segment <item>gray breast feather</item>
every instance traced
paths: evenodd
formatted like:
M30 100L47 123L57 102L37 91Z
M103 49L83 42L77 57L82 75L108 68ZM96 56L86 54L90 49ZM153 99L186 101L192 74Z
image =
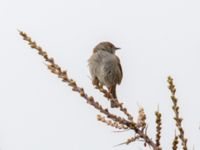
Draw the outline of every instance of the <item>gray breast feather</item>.
M122 72L120 66L119 67L120 63L119 60L116 55L108 53L109 52L104 52L100 51L102 52L97 52L93 54L89 60L89 66L90 72L92 76L92 78L97 77L101 83L107 86L108 87L116 84L116 83L120 84L122 77Z

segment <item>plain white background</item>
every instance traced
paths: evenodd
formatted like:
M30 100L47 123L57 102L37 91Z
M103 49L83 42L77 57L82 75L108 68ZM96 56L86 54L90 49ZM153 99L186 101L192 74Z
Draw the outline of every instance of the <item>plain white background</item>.
M162 115L162 141L163 149L171 149L171 144L175 129L171 107L172 106L166 80L168 75L172 75L175 81L180 108L180 113L184 118L183 125L189 141L188 145L189 149L199 149L200 132L199 128L200 120L200 101L200 33L200 2L196 0L169 0L165 1L159 0L79 0L0 0L0 16L1 20L0 27L0 67L1 71L0 84L0 150L59 150L114 149L119 150L144 149L142 143L136 142L127 146L113 147L135 134L131 131L122 133L114 133L115 129L111 128L96 120L97 111L90 106L67 86L47 70L43 59L21 39L16 29L24 30L53 57L64 68L68 70L68 74L91 95L95 96L98 101L106 107L110 105L92 86L86 60L90 57L93 48L98 42L109 41L122 48L117 54L121 60L124 72L124 77L122 83L117 89L118 96L125 104L136 120L139 106L143 106L147 115L148 132L151 137L155 138L155 118L154 113L158 105Z

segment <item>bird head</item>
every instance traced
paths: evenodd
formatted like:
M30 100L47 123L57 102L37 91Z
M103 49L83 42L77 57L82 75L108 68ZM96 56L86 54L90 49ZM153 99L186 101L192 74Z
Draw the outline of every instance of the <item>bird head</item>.
M100 43L95 47L93 51L94 53L100 51L105 51L110 53L115 54L115 51L119 49L121 48L119 48L114 46L112 43L108 42L102 42Z

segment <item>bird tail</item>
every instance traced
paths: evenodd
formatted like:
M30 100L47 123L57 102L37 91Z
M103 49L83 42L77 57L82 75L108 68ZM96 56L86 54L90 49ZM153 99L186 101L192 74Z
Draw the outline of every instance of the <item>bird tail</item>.
M117 100L116 90L116 86L112 86L111 88L110 86L110 92L115 100L116 98ZM111 108L117 108L118 106L115 101L112 101L111 99Z

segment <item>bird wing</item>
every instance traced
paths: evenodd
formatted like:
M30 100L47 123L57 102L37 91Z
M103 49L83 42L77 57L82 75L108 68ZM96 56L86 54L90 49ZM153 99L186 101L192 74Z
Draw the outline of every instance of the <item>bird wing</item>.
M123 77L123 72L122 67L120 61L120 59L116 56L118 62L118 66L120 70L121 75L120 76L118 83L119 84L120 84Z

